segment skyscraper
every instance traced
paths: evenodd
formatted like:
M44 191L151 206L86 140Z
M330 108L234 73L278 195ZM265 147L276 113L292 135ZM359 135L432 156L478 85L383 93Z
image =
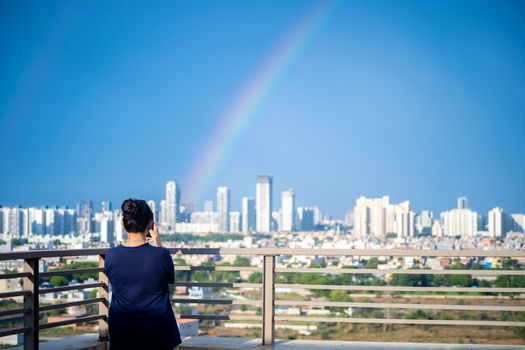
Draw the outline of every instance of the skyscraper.
M107 211L111 211L112 209L112 205L110 201L102 201L101 204L101 211L103 212Z
M469 202L467 197L459 197L457 200L457 209L469 209Z
M431 233L433 222L434 215L432 211L427 210L423 210L420 214L416 216L415 225L416 225L416 229L418 233Z
M229 217L229 223L230 227L229 228L229 232L236 233L240 232L241 214L240 212L236 211L231 211Z
M154 200L151 199L147 201L147 203L151 210L153 214L153 218L155 223L157 223L156 208L156 204Z
M242 232L247 233L256 229L256 219L255 200L251 197L242 197L242 210L241 214L242 222Z
M405 201L397 204L391 204L388 195L381 198L376 198L372 199L361 197L356 200L356 205L354 209L354 233L360 237L366 237L371 235L382 239L386 233L395 233L400 237L414 237L414 213L410 208L409 201Z
M177 216L179 211L180 203L180 189L175 181L168 181L166 184L166 215L165 219L166 221L166 225L173 229L174 229L177 221Z
M167 204L166 200L161 200L160 203L160 207L158 216L158 220L161 226L167 226Z
M272 192L273 194L273 181L271 176L262 175L258 177L256 187L256 230L259 232L269 232L271 229L271 219L273 203Z
M504 233L504 213L502 208L497 207L492 209L488 212L488 230L490 237L501 237Z
M444 236L459 236L472 238L477 234L478 228L478 214L470 209L451 209L453 210L442 212L441 215L441 219L443 231Z
M298 207L297 209L298 225L301 231L313 231L314 229L314 209L311 207Z
M295 193L293 189L282 192L282 218L281 216L282 228L281 226L282 231L289 232L293 231L295 228Z
M217 211L219 215L219 232L229 232L229 222L230 216L229 218L230 204L230 190L226 187L222 186L217 188Z
M77 221L78 221L78 230L80 233L93 232L93 202L88 200L84 200L79 208L80 216Z
M211 200L206 200L204 203L204 212L214 212L213 207L213 201Z

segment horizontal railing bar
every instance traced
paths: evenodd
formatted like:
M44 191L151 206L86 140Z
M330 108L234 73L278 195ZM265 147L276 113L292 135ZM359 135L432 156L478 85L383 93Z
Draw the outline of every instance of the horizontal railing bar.
M8 298L21 296L25 296L30 294L32 292L28 291L14 291L12 292L4 292L0 293L0 299L3 298Z
M245 315L241 316L237 315L216 315L200 314L196 315L186 314L180 314L182 315L178 315L175 317L182 319L190 319L213 320L230 320L257 321L262 321L262 316L255 316Z
M403 309L452 310L462 310L485 311L502 311L525 312L525 306L512 306L490 305L462 305L440 304L427 304L381 303L353 302L339 302L317 301L300 301L280 300L276 300L274 305L291 306L313 306L336 307L376 308Z
M449 270L407 269L363 269L341 268L276 268L276 273L313 273L336 274L411 274L450 275L467 275L488 276L511 275L525 275L525 270L456 270Z
M184 286L191 287L195 286L200 287L219 287L242 288L262 288L262 284L260 283L239 283L219 282L177 282L172 285L177 286Z
M488 321L466 320L438 320L416 319L400 319L366 318L348 318L326 317L309 317L287 316L275 316L275 321L288 321L307 322L346 323L362 323L385 324L407 324L430 325L456 325L479 326L498 326L521 327L525 327L525 322L499 321Z
M40 306L39 309L40 312L44 312L53 310L76 306L87 305L105 301L105 299L103 298L92 298L94 299L90 299L84 300L71 302L55 304L50 305Z
M423 250L401 249L306 249L302 248L298 249L292 248L168 248L172 254L191 254L214 255L299 255L310 256L314 255L333 256L390 256L445 257L525 257L525 251L521 250L482 250L478 249L466 250Z
M22 272L23 273L13 273L1 274L0 276L0 280L5 279L13 279L17 278L30 277L31 275L32 274L25 272L26 273Z
M218 255L298 255L311 256L315 255L334 256L388 256L433 257L514 257L525 258L525 250L482 250L478 249L466 250L423 250L401 249L306 249L284 248L168 248L171 254ZM10 260L78 256L83 256L104 255L108 249L90 248L92 249L54 250L39 250L19 252L0 253L0 260Z
M40 330L45 329L58 327L71 324L75 324L94 321L98 320L103 319L106 317L102 315L95 315L91 316L87 316L75 318L67 320L48 323L38 325Z
M243 271L262 272L262 268L258 267L252 267L230 266L177 266L176 264L175 269L177 271Z
M73 290L77 290L91 288L96 288L105 286L105 284L103 283L86 283L82 284L78 284L67 286L51 288L41 289L39 290L39 294L45 294L59 292Z
M30 308L18 308L14 309L0 310L0 317L1 317L18 314L22 314L30 312Z
M491 293L525 293L525 288L489 288L481 287L477 288L463 287L415 287L393 286L372 286L350 285L326 285L304 284L276 284L274 288L305 289L334 290L365 291L398 292L400 291L409 292L457 292L466 293L470 292Z
M9 335L25 333L29 332L32 329L29 327L23 327L19 328L16 328L0 329L0 337L9 336Z
M54 270L46 272L40 272L40 278L47 277L63 275L81 274L84 273L95 273L104 271L104 269L102 268L82 268L82 269L60 270Z
M262 301L258 300L247 300L225 299L189 299L175 298L170 300L174 303L189 304L203 304L238 305L254 305L258 306L262 305Z
M106 248L101 249L97 248L91 248L89 249L53 250L41 250L21 251L4 253L0 253L0 260L36 259L41 258L68 257L73 256L85 256L104 255L108 249Z

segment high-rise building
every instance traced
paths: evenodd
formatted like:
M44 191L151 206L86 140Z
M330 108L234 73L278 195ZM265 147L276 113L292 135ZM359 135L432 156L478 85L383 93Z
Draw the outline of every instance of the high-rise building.
M26 238L28 229L28 210L17 207L5 208L1 208L3 213L3 240L9 240L13 238L19 239L20 238Z
M45 214L45 224L46 222L45 230L46 234L55 234L57 233L55 227L55 217L56 212L54 208L47 208L44 210Z
M504 213L502 208L497 207L492 209L488 212L488 232L491 237L502 237L504 233L505 222L504 217Z
M365 237L374 236L380 238L384 238L387 233L395 233L400 237L414 237L414 213L410 208L409 201L405 201L397 204L391 204L388 195L381 198L369 199L370 198L361 197L356 200L356 205L354 209L354 233L359 237Z
M98 222L99 227L100 225L99 233L100 231L100 241L106 243L113 244L115 241L115 235L114 224L113 213L110 211L104 211L106 212L95 214L98 216L99 214Z
M241 213L237 211L231 211L229 217L230 232L233 233L238 233L240 232L241 224Z
M154 222L157 222L156 205L155 201L151 199L147 201L147 203L151 210L153 214L153 218Z
M433 224L434 215L432 211L427 210L423 210L420 214L416 216L415 222L415 226L418 233L431 233Z
M101 204L101 210L102 212L111 211L112 209L112 203L109 201L102 201Z
M294 231L295 227L295 193L293 189L282 192L282 209L281 224L282 222L281 229L282 231L289 232Z
M510 226L510 230L516 232L521 232L521 233L525 232L525 214L511 214L510 217L511 224Z
M325 219L324 214L319 207L315 206L312 208L314 212L314 226L320 225Z
M242 232L247 233L256 230L256 217L255 200L251 197L242 197L242 211L241 215L242 221Z
M224 233L229 232L230 206L230 192L228 187L222 186L217 188L217 211L219 214L219 231Z
M443 235L443 230L441 225L440 220L435 220L432 226L431 232L432 234L432 236L438 237L442 237Z
M464 197L459 197L457 200L457 209L469 209L469 202L468 198L463 196Z
M93 213L94 211L93 206L93 202L89 200L83 200L79 208L79 217L77 221L78 231L81 233L93 232Z
M213 211L209 211L203 212L196 211L191 214L191 222L181 222L177 224L177 232L200 233L204 233L219 232L219 214Z
M314 208L310 207L298 207L297 210L298 225L301 231L313 231L314 229Z
M160 208L158 216L158 220L161 226L167 226L167 204L166 200L161 200L160 203Z
M442 228L444 236L450 236L475 237L478 231L478 214L470 209L452 209L452 210L441 213Z
M0 206L0 237L3 237L4 233L4 211L1 205Z
M182 203L179 212L179 221L177 222L190 222L192 213L196 211L196 206L195 202L184 202L186 203Z
M273 180L271 176L262 175L258 177L256 187L256 230L259 232L267 232L271 231L271 226L273 202L272 194L273 192Z
M30 208L29 210L30 222L30 230L31 234L36 235L45 235L46 231L45 214L44 209L40 208Z
M213 201L212 200L208 200L204 202L204 212L214 212L213 203Z
M114 224L114 228L113 226L115 239L118 242L123 242L126 238L127 235L123 227L122 220L122 212L119 210L114 210L113 212Z
M179 212L180 202L180 189L175 181L168 181L166 184L166 213L165 222L166 226L168 226L172 229L174 229L177 221L177 216Z
M271 228L272 231L282 231L282 211L280 210L276 211L273 211L272 213Z

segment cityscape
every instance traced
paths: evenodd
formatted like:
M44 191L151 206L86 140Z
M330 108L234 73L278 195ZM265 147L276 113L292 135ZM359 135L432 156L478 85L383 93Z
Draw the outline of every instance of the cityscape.
M365 289L401 288L417 290L425 288L477 291L496 289L521 290L525 282L521 276L475 277L476 270L490 271L510 268L523 269L524 260L483 257L418 257L417 252L461 252L476 249L487 252L508 251L522 251L525 244L524 214L506 212L497 206L484 215L472 210L467 197L457 198L457 207L437 214L427 210L415 214L408 200L393 204L388 196L377 198L359 197L343 218L334 218L316 206L306 207L296 204L294 189L283 191L279 200L274 199L273 176L261 175L256 178L254 196L241 197L241 211L231 211L230 187L218 186L216 200L206 200L199 211L197 205L180 202L181 190L176 181L166 181L164 197L160 202L146 200L160 229L163 246L170 248L197 248L260 249L271 248L300 249L316 254L328 250L354 251L365 250L409 251L409 255L372 257L350 255L337 258L320 255L282 255L276 264L289 270L342 269L383 271L421 269L441 273L456 269L471 271L473 275L431 276L413 274L359 275L314 277L310 274L293 273L279 278L280 283L308 283L334 285L345 284L349 288L357 288L357 292L333 291L304 291L281 287L276 289L277 296L297 301L289 302L296 306L275 306L276 317L318 317L391 318L390 311L361 308L373 296L383 303L394 302L437 302L440 293L419 296L408 294L370 294ZM247 337L261 337L257 324L242 321L207 323L190 317L220 311L240 319L254 317L262 311L249 305L256 305L257 292L252 287L245 290L225 288L221 289L204 287L216 283L260 283L263 275L257 269L264 264L261 256L218 256L205 255L173 255L178 285L172 291L174 313L190 315L185 319L179 319L179 328L183 339L198 339L204 335ZM92 201L84 200L75 208L38 208L0 207L2 235L0 253L40 250L71 250L114 247L123 243L126 238L121 212L108 201L103 201L97 211ZM360 340L417 341L418 337L441 342L462 342L464 332L475 334L471 342L500 343L503 335L507 344L522 344L521 333L493 328L488 331L474 331L470 328L445 326L441 331L447 340L437 337L432 328L416 329L409 337L405 333L409 326L391 327L386 337L382 329L359 325L347 328L290 322L276 326L277 336L298 339L323 339L329 331L332 339ZM39 259L39 270L43 273L60 275L42 280L40 288L55 289L59 292L43 295L40 301L44 308L52 308L62 303L74 305L86 303L100 295L96 283L96 273L86 273L62 276L63 269L92 269L98 265L97 256ZM459 311L448 312L407 311L395 315L416 323L420 318L454 320L465 316ZM50 314L45 317L46 322L69 322L73 319L97 314L93 308L76 306L67 308L66 312ZM56 332L51 330L43 333L44 339L54 339L58 336L98 331L95 325L88 323ZM0 261L0 269L7 273L24 271L23 260ZM197 304L204 299L233 299L239 304L218 308ZM20 280L0 279L0 289L6 293L16 293L20 288ZM345 308L329 307L299 306L305 298L339 305L358 305ZM519 298L499 296L499 307L521 309ZM20 336L0 337L0 344L15 345L23 341ZM480 316L491 321L502 320L496 312ZM211 273L200 269L213 263L218 271ZM505 320L519 320L520 313L508 313ZM81 291L60 291L80 287L79 282L86 285ZM21 300L15 298L5 304L8 308ZM451 304L462 303L462 299L450 297ZM8 320L7 325L16 325L17 318ZM224 272L219 269L237 269L241 272ZM187 266L195 267L195 271L188 275ZM444 306L459 309L463 306ZM475 293L469 297L475 302Z
M525 350L525 136L525 2L521 0L396 0L183 1L1 0L0 5L0 269L0 350L101 350L174 348L182 350L206 349Z
M350 209L343 218L335 218L317 206L297 206L294 189L288 189L275 198L272 176L262 175L257 177L254 196L242 196L241 201L241 211L231 211L232 200L229 187L223 186L217 187L216 200L205 200L200 211L196 203L181 203L181 189L176 181L168 181L165 186L165 198L158 203L151 199L147 200L162 234L183 233L202 235L210 233L219 234L244 234L288 232L335 232L346 240L348 236L364 241L393 239L408 246L422 237L438 240L458 240L470 243L473 248L483 238L501 241L508 237L520 237L525 227L525 213L508 213L499 207L495 207L485 214L472 210L467 196L458 198L456 207L438 214L428 210L415 213L408 200L398 203L392 203L389 196L378 198L367 198L363 196L356 199L354 208ZM122 226L120 208L113 208L111 201L102 201L98 211L91 200L83 200L75 208L59 207L0 207L0 232L4 245L1 249L7 251L23 246L33 248L53 249L55 242L84 242L81 246L100 245L112 246L125 240L126 234ZM449 248L461 249L452 244Z

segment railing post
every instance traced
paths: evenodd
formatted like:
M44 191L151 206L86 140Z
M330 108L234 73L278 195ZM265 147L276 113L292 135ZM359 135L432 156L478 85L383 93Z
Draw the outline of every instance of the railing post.
M266 255L264 256L263 271L263 333L262 339L263 345L273 345L274 341L274 334L275 326L274 322L275 288L275 256Z
M104 298L104 301L99 302L99 315L105 316L104 319L99 320L99 341L108 341L108 327L109 305L109 285L108 278L105 272L101 271L98 276L99 282L105 284L98 289L99 298ZM99 255L99 268L104 268L105 255Z
M28 292L24 297L24 308L28 308L30 311L24 314L24 327L29 327L30 329L28 332L24 333L24 350L38 350L39 346L39 258L32 258L30 259L24 259L23 272L31 274L29 275L31 276L23 278L23 290Z

